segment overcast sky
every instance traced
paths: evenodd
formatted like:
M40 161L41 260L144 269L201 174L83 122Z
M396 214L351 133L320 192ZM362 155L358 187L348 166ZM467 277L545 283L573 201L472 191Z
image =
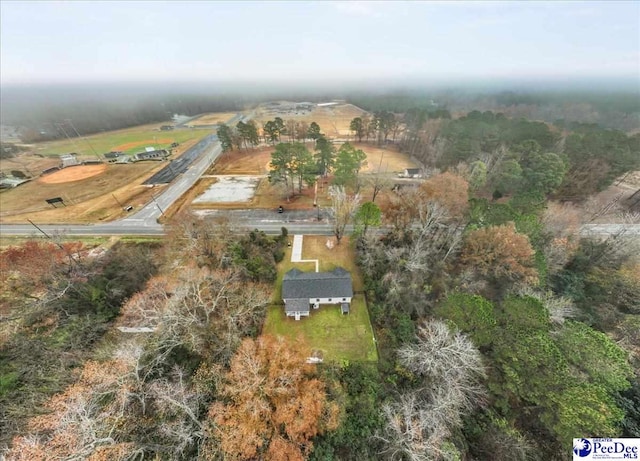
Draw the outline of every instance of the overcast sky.
M21 2L1 1L0 83L140 81L290 81L303 79L323 82L407 79L456 80L498 78L593 77L640 77L640 2L578 2L405 2L185 2L78 2Z

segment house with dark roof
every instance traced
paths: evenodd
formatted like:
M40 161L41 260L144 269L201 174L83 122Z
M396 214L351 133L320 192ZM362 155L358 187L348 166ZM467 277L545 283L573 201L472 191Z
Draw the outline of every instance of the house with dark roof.
M282 297L285 304L285 314L298 320L302 317L310 315L311 308L318 309L321 304L330 304L339 305L343 314L348 314L350 305L353 295L353 287L351 274L341 267L339 267L329 272L303 272L297 269L292 269L285 274L282 285Z

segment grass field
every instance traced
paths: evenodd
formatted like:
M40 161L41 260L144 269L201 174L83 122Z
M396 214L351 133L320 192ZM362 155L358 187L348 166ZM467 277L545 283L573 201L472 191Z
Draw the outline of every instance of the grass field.
M291 263L291 248L289 248L278 268L278 276L274 292L274 304L269 309L262 333L284 336L294 341L301 340L313 349L321 352L325 360L342 361L377 361L377 352L365 299L361 293L354 297L349 315L342 315L338 306L324 305L317 310L312 310L311 315L298 321L286 317L283 306L275 303L281 302L281 288L283 275L294 266L305 271L315 270L314 263ZM355 291L362 291L362 279L354 260L354 256L347 237L339 245L330 250L326 246L327 237L315 236L304 236L302 256L306 259L319 259L321 271L328 271L340 266L351 272Z
M182 143L192 139L199 139L209 133L199 130L181 128L170 131L158 131L160 124L154 124L86 136L82 139L67 139L35 144L32 152L46 156L63 154L73 152L86 156L95 156L94 150L99 154L120 150L126 153L134 153L143 151L145 146L152 146L158 149L167 149L174 142Z

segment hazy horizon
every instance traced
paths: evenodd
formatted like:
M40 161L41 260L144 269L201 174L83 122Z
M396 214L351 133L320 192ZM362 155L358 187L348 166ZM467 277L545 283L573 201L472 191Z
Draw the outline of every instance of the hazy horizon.
M519 86L535 84L546 86L605 85L615 88L618 83L636 89L640 78L640 2L179 2L1 2L0 83L3 87L38 87L44 85L85 84L90 86L137 85L220 86L240 88L254 84L329 88L386 85L396 88L423 86Z

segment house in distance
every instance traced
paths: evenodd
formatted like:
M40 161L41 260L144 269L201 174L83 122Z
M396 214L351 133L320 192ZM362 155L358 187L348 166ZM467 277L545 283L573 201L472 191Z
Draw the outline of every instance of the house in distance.
M343 314L348 314L350 305L353 295L353 288L351 274L340 266L329 272L303 272L297 269L292 269L283 276L282 295L285 305L285 312L288 317L293 317L297 320L304 316L309 316L311 308L318 309L321 304L330 304L339 305Z
M421 169L419 168L406 168L403 172L398 175L399 177L404 178L410 178L417 179L422 178L423 174Z

